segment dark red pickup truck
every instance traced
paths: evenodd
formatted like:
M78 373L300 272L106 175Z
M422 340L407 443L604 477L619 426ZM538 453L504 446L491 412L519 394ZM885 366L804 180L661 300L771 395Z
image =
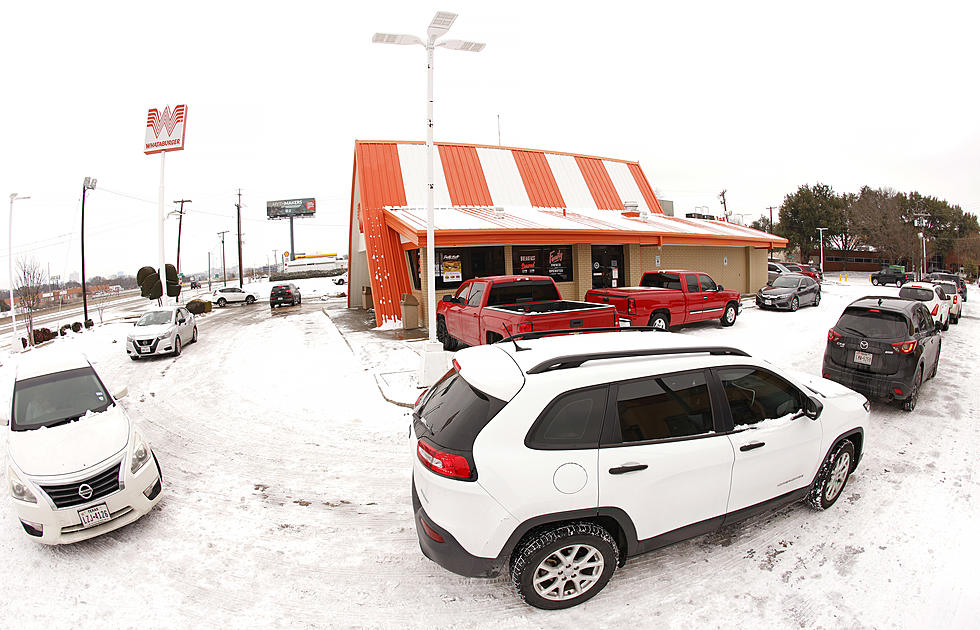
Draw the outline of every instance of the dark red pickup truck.
M650 326L667 330L672 326L719 318L723 326L733 325L740 310L740 294L736 291L725 290L708 275L702 272L682 270L665 270L644 273L639 287L592 289L587 292L585 298L587 302L613 305L617 308L620 326Z
M549 276L512 275L474 278L463 283L452 296L446 294L437 306L437 336L446 350L454 350L462 345L473 346L496 341L518 333L581 328L614 327L617 322L616 310L612 306L563 300L553 280Z

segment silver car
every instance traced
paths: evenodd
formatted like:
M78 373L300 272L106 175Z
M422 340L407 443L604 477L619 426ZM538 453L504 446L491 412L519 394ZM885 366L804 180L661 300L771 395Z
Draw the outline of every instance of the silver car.
M198 338L195 316L182 306L174 306L167 308L155 309L144 313L134 325L134 331L127 336L126 351L132 360L137 360L142 357L166 354L180 355L183 344L196 342Z
M781 263L769 260L768 263L768 277L767 284L771 285L776 278L783 274L792 273L794 272Z

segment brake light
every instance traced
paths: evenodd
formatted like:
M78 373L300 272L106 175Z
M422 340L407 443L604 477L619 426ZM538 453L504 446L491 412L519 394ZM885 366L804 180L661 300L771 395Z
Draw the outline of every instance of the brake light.
M440 535L430 526L426 522L424 518L420 518L423 530L427 536L436 542L441 543L445 542L443 537Z
M891 346L901 353L906 354L913 352L917 344L916 340L892 343Z
M931 312L932 316L936 316L938 312L938 310L939 304L937 303L933 308Z
M427 389L424 389L415 402L414 407L417 407L427 393L429 388L425 388Z
M453 368L458 372L462 371L461 370L461 366L455 358L452 361Z
M528 333L533 331L533 322L523 322L518 324L518 333Z
M879 313L882 312L878 309L869 309L869 312L875 313Z
M628 298L627 303L627 313L630 315L637 315L636 308L636 304L634 298Z
M839 340L843 337L833 329L828 330L828 342L834 342Z
M469 479L472 475L468 460L463 456L442 451L419 439L417 446L417 456L421 463L428 469L437 474L454 479Z

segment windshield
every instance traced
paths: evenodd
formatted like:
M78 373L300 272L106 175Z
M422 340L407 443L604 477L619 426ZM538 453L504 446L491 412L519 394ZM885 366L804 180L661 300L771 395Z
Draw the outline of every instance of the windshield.
M146 313L137 321L136 326L148 326L166 324L171 323L172 312L168 311L155 311Z
M40 428L57 426L79 418L88 411L101 412L113 404L107 392L91 367L84 367L23 380L15 383L13 395L13 414L11 420L11 431L26 431Z
M899 297L921 301L928 302L934 299L935 295L932 290L918 287L902 287L899 292Z
M777 277L774 281L772 286L778 288L795 288L799 287L800 282L800 278L789 278L784 276L782 277Z
M835 327L840 333L848 333L872 339L886 339L905 338L911 333L908 321L899 313L852 308L848 308L842 315Z

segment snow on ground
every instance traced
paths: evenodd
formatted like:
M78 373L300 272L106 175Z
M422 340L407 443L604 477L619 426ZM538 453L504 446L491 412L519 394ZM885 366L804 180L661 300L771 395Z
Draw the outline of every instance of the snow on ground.
M977 627L980 599L972 578L980 553L974 526L980 514L976 463L980 458L980 391L974 386L980 343L980 321L967 302L963 320L944 334L939 377L925 383L915 413L875 404L869 419L866 455L835 507L820 514L798 504L629 561L594 600L567 611L543 612L520 603L507 579L466 579L445 571L420 554L411 513L408 410L383 401L375 377L416 368L421 342L396 339L392 332L348 329L344 300L312 301L311 294L332 289L301 282L304 305L271 311L261 305L220 309L200 320L200 342L186 347L182 357L129 361L120 345L130 326L114 322L33 351L85 350L112 389L128 384L131 394L122 402L150 440L164 471L166 493L155 511L130 526L90 541L54 549L35 544L23 534L9 505L0 511L0 555L7 569L0 604L0 627L266 627L505 628L650 626L688 628L836 627L877 628ZM746 308L732 329L706 322L677 332L740 347L780 365L818 374L827 333L846 304L863 294L896 294L855 280L825 283L821 306L788 313ZM8 394L18 356L0 355L0 391Z

